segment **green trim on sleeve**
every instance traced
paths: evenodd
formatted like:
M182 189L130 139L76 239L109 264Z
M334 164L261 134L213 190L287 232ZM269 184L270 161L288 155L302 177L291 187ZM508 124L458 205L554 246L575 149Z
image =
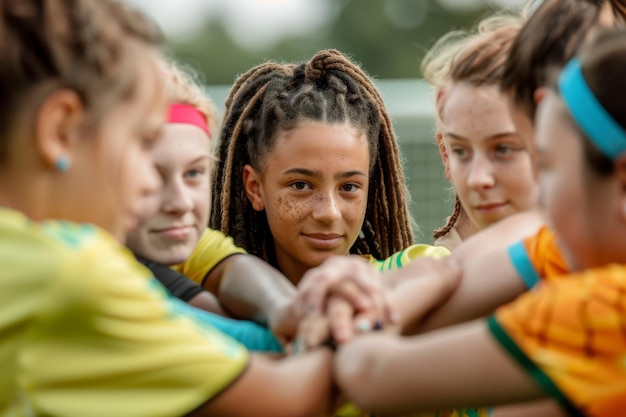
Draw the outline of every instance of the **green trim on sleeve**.
M563 408L570 416L579 417L585 417L583 413L569 400L552 380L532 361L499 324L494 316L488 317L488 328L497 341L532 378L549 395L560 403Z
M397 254L395 258L396 262L396 267L399 268L403 267L403 261L402 263L404 252L405 251L401 251L401 252Z

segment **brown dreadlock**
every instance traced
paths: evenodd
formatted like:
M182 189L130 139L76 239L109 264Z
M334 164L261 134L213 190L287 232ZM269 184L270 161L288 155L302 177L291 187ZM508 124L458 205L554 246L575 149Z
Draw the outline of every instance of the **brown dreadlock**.
M278 131L292 129L303 120L320 121L326 123L339 123L348 122L367 133L369 143L371 174L367 210L361 235L349 252L356 254L369 254L378 259L383 259L411 244L413 240L406 188L397 144L390 120L380 95L369 76L357 65L337 50L323 50L314 55L308 62L296 65L268 62L254 67L237 79L226 101L222 131L217 150L218 162L213 180L213 209L210 220L210 226L232 236L236 244L276 266L273 241L265 213L254 211L245 193L242 177L243 168L247 163L259 170L275 144Z

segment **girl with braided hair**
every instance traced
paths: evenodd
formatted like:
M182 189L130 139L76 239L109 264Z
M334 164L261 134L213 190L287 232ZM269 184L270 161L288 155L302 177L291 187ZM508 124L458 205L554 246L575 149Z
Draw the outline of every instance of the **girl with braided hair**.
M213 209L209 225L231 236L237 245L269 262L297 286L304 275L332 256L361 255L382 270L401 266L418 256L444 257L449 253L447 249L423 245L414 245L408 208L408 200L397 143L384 103L371 78L357 65L338 50L322 50L305 63L295 64L264 63L253 68L238 78L227 99L221 137L217 150L218 161L213 181ZM220 300L237 298L248 305L272 291L265 283L249 279L226 292L219 291ZM422 293L423 304L440 302L449 292L450 284L443 280ZM349 329L342 335L335 334L335 341L340 343L348 338ZM368 330L373 324L360 321L357 331ZM275 297L273 305L280 306L290 303ZM306 347L305 338L295 339Z
M483 20L472 34L458 31L451 32L440 39L432 48L423 60L424 78L435 87L437 127L436 138L447 178L452 182L455 193L454 210L444 226L434 231L435 245L441 245L453 250L463 241L478 231L511 215L532 208L535 185L530 150L532 145L519 135L508 111L505 95L498 88L510 47L523 24L525 11L520 16L508 15L494 15Z
M218 145L218 162L213 183L213 209L209 225L233 237L235 243L272 264L296 285L307 270L320 264L330 256L351 254L368 255L375 259L385 259L409 247L413 242L407 195L398 148L392 126L381 97L369 76L346 56L335 50L322 50L307 62L296 65L268 62L255 67L238 78L227 99L221 139ZM446 254L421 244L414 252Z

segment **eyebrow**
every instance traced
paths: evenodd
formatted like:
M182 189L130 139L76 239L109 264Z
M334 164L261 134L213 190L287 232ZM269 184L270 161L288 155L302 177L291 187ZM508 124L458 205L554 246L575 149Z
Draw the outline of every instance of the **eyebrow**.
M205 161L205 160L212 161L212 158L210 154L206 154L208 155L203 155L193 159L185 164L185 166L188 166L193 165L197 163ZM155 162L154 165L159 168L163 168L168 164L160 164Z
M212 154L208 153L207 154L199 156L196 158L188 162L187 165L192 165L197 163L207 161L205 160L211 161L211 155Z
M511 132L503 132L492 135L485 138L483 139L489 139L487 140L501 138L509 136L519 136L517 132L513 131L509 131ZM443 136L448 136L452 138L457 140L468 141L469 139L461 135L451 132L446 132Z
M304 168L292 168L283 172L283 175L294 174L299 174L319 178L323 177L323 172L320 170L312 170ZM353 170L344 172L335 175L334 179L339 179L346 178L354 176L368 176L363 171L359 170Z

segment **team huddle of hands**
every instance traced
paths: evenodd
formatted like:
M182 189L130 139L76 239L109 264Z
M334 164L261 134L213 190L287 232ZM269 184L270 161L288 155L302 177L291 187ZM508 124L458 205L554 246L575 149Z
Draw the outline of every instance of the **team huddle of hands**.
M331 257L321 265L308 271L297 287L296 294L289 303L278 307L268 318L268 324L273 333L285 345L287 353L296 354L325 345L334 348L348 342L357 336L375 331L383 331L406 335L419 333L422 320L449 297L461 280L461 271L452 258L437 260L425 257L416 259L404 268L382 272L376 269L364 258L355 255Z

